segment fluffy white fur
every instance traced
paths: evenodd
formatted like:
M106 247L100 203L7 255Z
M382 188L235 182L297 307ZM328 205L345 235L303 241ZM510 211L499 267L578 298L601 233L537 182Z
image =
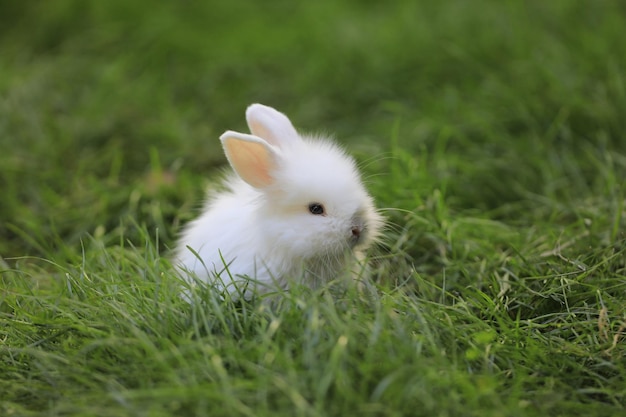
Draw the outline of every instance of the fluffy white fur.
M349 269L356 253L368 246L378 235L383 219L375 210L372 199L363 186L354 160L335 144L327 139L300 136L286 116L272 108L255 103L247 109L246 116L252 135L228 131L221 136L226 155L235 172L226 182L227 190L210 195L201 215L184 229L176 250L176 263L183 269L210 283L224 284L229 292L256 290L260 292L271 290L275 286L287 289L291 280L297 280L313 287L336 278ZM309 210L310 203L321 203L325 210L325 215L314 215Z

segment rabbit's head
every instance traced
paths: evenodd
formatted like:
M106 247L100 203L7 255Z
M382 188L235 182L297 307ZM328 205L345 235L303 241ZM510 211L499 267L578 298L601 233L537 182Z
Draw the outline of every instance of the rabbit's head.
M319 258L331 260L351 250L364 248L378 237L383 218L375 210L372 199L364 188L354 160L329 139L300 136L286 116L272 108L255 103L247 109L246 116L251 135L227 131L220 138L230 164L240 178L259 192L259 201L255 202L255 222L268 248L293 261Z

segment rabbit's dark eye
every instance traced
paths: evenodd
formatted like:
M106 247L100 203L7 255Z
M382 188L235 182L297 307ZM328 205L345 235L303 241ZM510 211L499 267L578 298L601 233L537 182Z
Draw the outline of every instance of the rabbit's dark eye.
M309 210L311 214L316 215L323 215L325 212L324 207L322 204L318 203L310 203L308 207Z

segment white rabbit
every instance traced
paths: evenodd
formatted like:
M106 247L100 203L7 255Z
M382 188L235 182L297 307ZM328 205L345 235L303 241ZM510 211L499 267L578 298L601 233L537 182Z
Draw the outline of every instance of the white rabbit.
M251 135L228 131L220 137L227 159L236 173L226 181L227 190L210 194L201 215L184 229L175 252L175 263L185 271L238 297L242 292L247 299L254 291L261 293L278 288L289 289L289 282L299 282L314 288L349 271L357 255L378 237L383 220L374 207L372 199L363 186L354 160L330 140L299 135L287 117L273 108L253 103L245 113Z

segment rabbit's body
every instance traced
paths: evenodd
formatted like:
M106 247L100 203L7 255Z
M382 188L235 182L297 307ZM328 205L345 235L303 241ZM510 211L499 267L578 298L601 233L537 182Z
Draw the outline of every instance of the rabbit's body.
M258 284L254 289L261 292L277 287L288 289L290 280L297 280L313 287L341 276L349 270L356 254L377 236L382 220L375 210L372 200L363 187L354 161L329 140L302 137L298 135L286 116L268 107L256 104L249 107L246 114L253 136L228 131L221 138L228 158L237 175L227 181L227 190L211 195L200 217L189 224L182 234L176 252L176 261L182 268L211 283L223 283L230 292L250 290L248 277Z

